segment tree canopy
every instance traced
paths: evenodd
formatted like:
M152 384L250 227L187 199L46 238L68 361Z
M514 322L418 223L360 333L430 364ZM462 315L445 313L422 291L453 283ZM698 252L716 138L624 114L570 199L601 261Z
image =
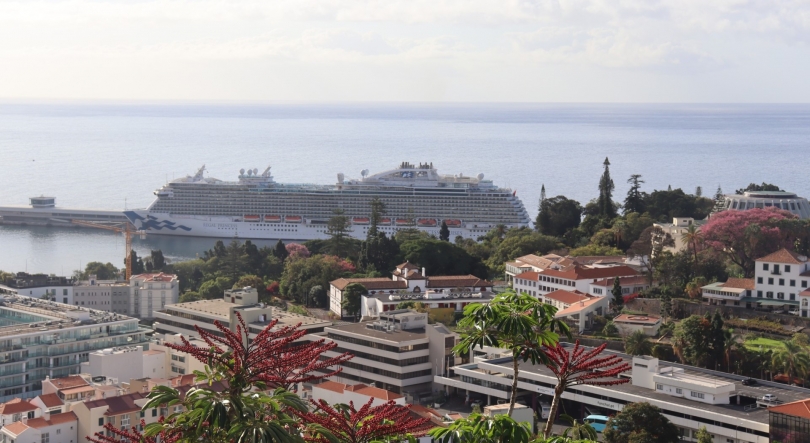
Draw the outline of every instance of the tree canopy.
M628 404L617 414L609 419L603 434L606 443L678 443L680 440L678 428L663 415L658 407L645 402Z

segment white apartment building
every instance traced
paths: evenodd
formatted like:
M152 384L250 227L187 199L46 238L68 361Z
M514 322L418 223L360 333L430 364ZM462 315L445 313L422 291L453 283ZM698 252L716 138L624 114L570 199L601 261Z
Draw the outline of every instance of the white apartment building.
M3 427L0 431L0 442L5 443L79 443L78 434L78 423L77 416L72 412L67 412L58 414L47 414L46 416L13 423Z
M716 282L702 287L702 296L708 303L726 305L743 306L750 308L771 306L777 308L786 308L796 312L800 315L807 317L809 312L802 314L802 310L807 311L806 305L801 307L803 297L801 293L810 287L810 262L807 257L784 249L755 260L755 279L730 279L724 283Z
M622 294L626 297L633 294L637 294L642 291L648 289L650 286L649 279L645 276L630 276L628 277L620 277L619 281L622 288ZM589 284L589 289L588 293L597 296L607 296L612 297L612 291L614 283L614 278L606 278Z
M641 274L631 267L624 265L605 267L588 267L575 265L561 270L547 269L537 272L526 272L515 276L513 286L516 292L528 294L537 297L557 290L576 291L584 293L591 293L591 284L607 279L612 279L616 277L637 277Z
M690 217L674 217L672 223L654 223L655 227L661 228L664 234L668 234L672 239L675 245L662 247L664 251L668 251L674 254L675 253L684 250L688 247L683 241L682 237L688 230L690 226L696 226L698 229L709 220L696 220Z
M82 372L94 377L102 377L113 378L123 382L127 382L132 379L137 379L145 377L154 377L165 378L167 375L166 371L164 353L157 351L144 351L142 346L121 346L123 347L110 348L99 350L89 353L87 362L82 363Z
M0 326L0 397L0 401L20 396L33 397L39 394L46 377L57 378L80 373L81 363L88 360L88 354L94 350L127 345L135 345L146 342L146 330L139 327L137 319L111 313L21 296L5 296L0 307L0 321L7 326Z
M150 344L150 350L146 352L159 354L163 360L164 375L156 375L145 373L146 377L157 377L166 378L175 377L187 374L192 374L197 370L203 371L205 367L205 363L201 362L189 354L171 348L166 344L182 345L181 334L170 335L168 334L156 334L153 340ZM203 348L208 346L205 342L194 337L190 337L186 336L186 340L191 344L198 347Z
M767 406L810 398L810 389L761 380L753 386L743 386L744 377L672 363L660 364L658 360L650 357L634 357L618 353L632 368L632 372L623 374L618 378L631 379L630 383L610 386L579 385L565 391L562 397L564 410L580 411L584 414L614 415L629 403L648 402L660 408L665 416L679 428L681 441L695 442L697 430L705 426L714 437L714 443L769 443L769 418ZM435 376L435 382L461 394L483 399L486 405L508 400L511 392L512 357L505 357L479 361L454 367L452 376ZM546 366L520 362L520 373L518 399L523 404L535 404L550 403L557 381L556 377ZM767 402L763 397L770 394L778 398L777 402Z
M507 283L511 283L516 275L526 272L538 272L545 269L559 269L573 265L574 261L570 258L554 254L548 254L543 256L539 256L534 254L529 254L517 258L512 261L505 263L505 279Z
M217 321L235 331L238 321L235 312L239 312L249 329L249 333L252 338L260 332L272 321L276 318L278 327L301 323L301 328L313 332L320 332L332 322L275 309L271 306L258 302L258 293L255 288L248 287L240 290L226 290L223 299L202 300L184 303L168 304L161 310L154 312L154 320L153 328L157 333L169 335L181 334L187 337L199 337L196 326L217 335L222 335L213 323Z
M73 300L75 306L84 307L92 309L118 313L127 315L127 309L122 307L113 305L113 288L118 298L122 292L128 292L128 286L124 283L111 280L97 280L96 275L91 275L87 281L81 281L76 283L73 288Z
M66 304L73 304L73 280L69 278L51 275L39 274L30 274L23 272L19 272L14 277L7 279L6 283L10 289L18 294L35 298L47 298L53 301Z
M167 305L179 303L179 280L176 274L166 274L161 272L135 275L130 278L131 296L126 300L129 315L141 318L153 318L155 311L162 309Z
M441 324L427 324L427 314L408 310L399 310L381 314L379 321L357 323L326 327L323 334L306 336L311 340L326 338L338 344L336 348L323 354L328 357L335 357L347 351L353 353L355 357L343 364L341 373L331 379L336 382L350 384L359 382L404 395L408 403L418 403L419 397L433 395L433 374L446 374L457 361L451 351L458 337Z

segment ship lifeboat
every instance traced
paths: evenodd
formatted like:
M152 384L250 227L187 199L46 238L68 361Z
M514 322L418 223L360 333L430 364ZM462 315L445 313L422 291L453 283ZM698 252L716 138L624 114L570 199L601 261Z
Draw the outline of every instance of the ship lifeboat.
M267 222L276 223L281 221L281 216L277 215L265 215L264 217L264 221Z
M391 223L391 218L381 218L379 222L379 224L384 225L390 225Z
M370 223L370 219L367 217L355 217L351 219L353 224L365 225Z
M437 226L437 222L436 219L418 219L417 221L417 225L421 227L433 227Z
M395 224L401 226L406 226L411 224L411 221L408 219L396 219Z
M260 220L260 216L258 215L244 215L244 221L249 222L257 222Z
M290 223L301 223L302 219L302 217L300 216L286 216L285 218L285 222Z
M457 228L461 227L462 222L460 221L462 220L454 219L448 219L444 220L445 224L450 228Z

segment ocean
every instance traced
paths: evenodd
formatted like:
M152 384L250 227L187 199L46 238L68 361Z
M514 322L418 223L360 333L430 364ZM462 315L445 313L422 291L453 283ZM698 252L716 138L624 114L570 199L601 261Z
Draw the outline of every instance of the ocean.
M701 185L704 195L713 196L719 184L727 194L752 182L771 182L804 197L810 196L810 105L466 104L214 104L0 103L0 205L28 205L28 196L53 195L61 207L115 209L146 207L153 199L152 192L168 180L194 173L204 163L210 176L233 181L241 168L271 168L277 182L333 184L340 172L353 179L364 169L376 172L393 168L403 161L433 163L441 173L484 174L498 185L514 189L534 217L542 184L549 196L564 195L584 203L597 196L597 185L605 157L609 157L616 190L613 199L623 201L630 174L643 174L645 191L678 187L691 194ZM123 237L111 233L82 230L0 226L0 270L68 274L90 261L123 263ZM215 240L149 236L134 241L140 255L160 247L171 261L190 258L211 247Z

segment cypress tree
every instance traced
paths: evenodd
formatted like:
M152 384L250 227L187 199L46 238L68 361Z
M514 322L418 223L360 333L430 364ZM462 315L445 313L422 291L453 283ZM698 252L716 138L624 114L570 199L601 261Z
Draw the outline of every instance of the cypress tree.
M277 258L283 263L285 259L290 255L286 248L284 243L279 239L273 250L273 255Z
M622 292L622 288L620 284L620 280L618 276L614 278L613 287L611 291L613 298L614 309L618 312L622 309L624 304L624 300Z
M633 212L640 214L644 212L645 208L643 197L640 191L640 185L645 182L641 179L642 175L638 174L632 174L627 182L631 185L624 203L624 213L627 214Z
M441 227L440 229L439 238L441 241L445 241L449 242L450 234L449 228L448 227L445 221L442 221Z
M607 157L604 162L604 172L599 183L599 190L598 207L601 215L609 219L613 219L616 215L616 211L613 205L612 197L612 193L615 188L614 183L610 175L609 169L610 163Z

